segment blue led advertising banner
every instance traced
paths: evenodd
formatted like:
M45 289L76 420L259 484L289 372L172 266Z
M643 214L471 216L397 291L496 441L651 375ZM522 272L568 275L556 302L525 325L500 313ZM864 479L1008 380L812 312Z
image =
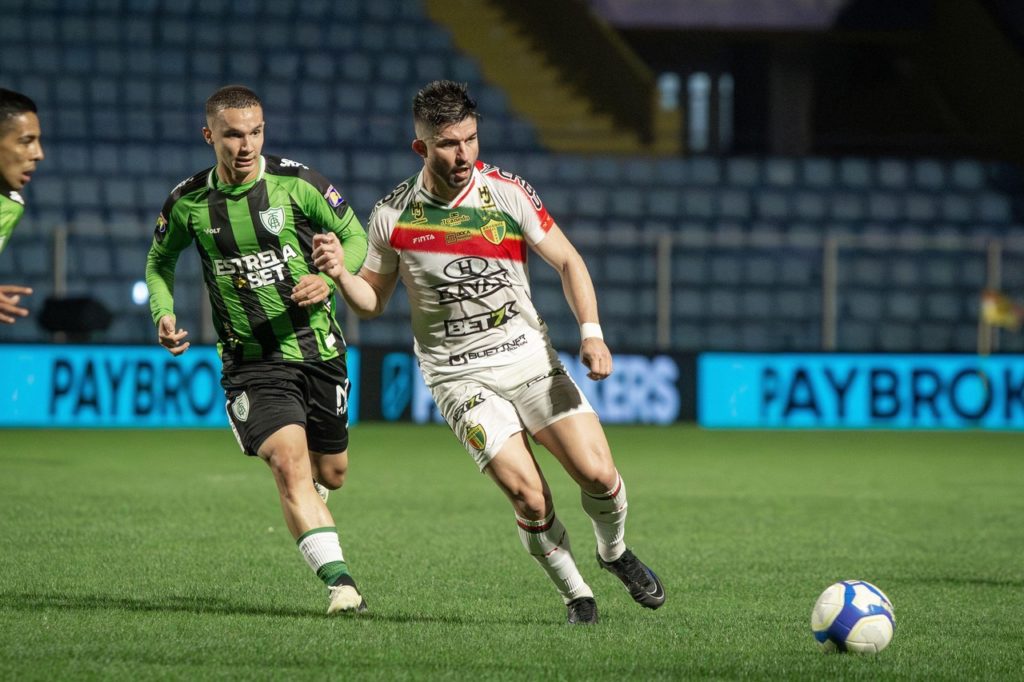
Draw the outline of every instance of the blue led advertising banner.
M159 346L78 346L1 344L0 349L0 426L35 427L227 427L224 395L220 385L221 363L214 346L193 346L181 356L175 358ZM348 354L349 377L352 384L349 397L350 424L358 420L359 357L357 349L350 348Z
M693 355L614 354L612 375L598 383L586 377L587 371L575 355L560 353L560 359L605 423L628 424L666 424L695 418L693 392L696 360ZM429 391L424 383L415 358L409 350L362 348L362 408L365 419L444 423Z
M702 426L717 428L839 428L946 429L979 428L1006 430L1024 429L1024 356L922 355L859 355L853 354L775 355L707 353L698 358L698 421Z

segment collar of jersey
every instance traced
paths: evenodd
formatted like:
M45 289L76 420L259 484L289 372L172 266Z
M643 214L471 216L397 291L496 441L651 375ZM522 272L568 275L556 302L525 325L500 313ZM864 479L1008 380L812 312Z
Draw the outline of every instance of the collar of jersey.
M208 176L207 183L210 189L215 189L220 192L232 196L238 196L247 192L257 183L263 179L265 168L265 158L261 155L259 159L259 171L256 178L249 182L239 185L229 185L221 181L216 173L217 165L212 168Z
M448 201L432 193L426 189L423 180L423 174L425 170L421 170L418 179L418 192L431 203L443 208L454 208L460 205L470 193L478 180L478 170L475 166L472 170L470 182L467 184L466 188L450 201Z

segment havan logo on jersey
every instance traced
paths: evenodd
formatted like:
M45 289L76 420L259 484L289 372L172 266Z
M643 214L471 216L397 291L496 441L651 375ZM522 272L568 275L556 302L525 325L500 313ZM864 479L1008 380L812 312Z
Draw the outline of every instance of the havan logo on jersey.
M498 267L492 269L486 258L471 256L451 261L444 269L444 274L454 281L432 287L438 292L440 304L452 304L467 300L485 297L501 289L511 286L508 270Z
M299 257L298 253L290 246L286 244L279 255L275 250L267 250L239 257L213 260L214 269L216 276L233 276L236 288L248 288L253 289L274 284L280 281L285 281L289 275L286 269L287 261Z
M515 307L515 301L505 303L501 308L480 314L462 318L444 321L446 337L461 337L483 332L502 326L515 317L519 315L519 311Z

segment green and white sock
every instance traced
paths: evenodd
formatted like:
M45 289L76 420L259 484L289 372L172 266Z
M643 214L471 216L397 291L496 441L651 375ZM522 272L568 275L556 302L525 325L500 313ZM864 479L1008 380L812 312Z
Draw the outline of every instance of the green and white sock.
M583 508L592 521L599 554L604 561L612 561L620 557L626 549L624 538L625 521L628 507L624 482L618 477L616 486L611 490L599 495L593 495L581 490L581 499Z
M298 548L308 564L316 574L327 586L331 586L343 575L349 574L344 559L337 532L336 527L322 527L312 529L301 535L297 541Z

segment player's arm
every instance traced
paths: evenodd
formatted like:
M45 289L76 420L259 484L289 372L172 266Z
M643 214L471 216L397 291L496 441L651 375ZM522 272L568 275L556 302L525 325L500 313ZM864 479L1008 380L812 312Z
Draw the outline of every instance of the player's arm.
M580 359L589 370L588 376L596 381L605 378L612 372L612 360L610 352L601 335L595 289L587 268L579 253L556 224L552 224L544 238L531 246L541 257L559 273L566 299L580 326L582 339L580 353Z
M397 284L398 270L383 275L363 266L356 275L351 273L346 249L334 233L314 235L314 263L321 272L331 277L348 305L361 319L369 319L381 315Z
M184 340L188 333L186 330L176 328L173 295L176 263L181 252L191 241L191 233L174 212L169 199L158 219L153 241L147 255L146 272L146 281L150 296L150 307L152 318L157 328L158 342L173 355L180 355L189 348L190 343Z
M335 234L344 248L345 266L351 274L357 272L362 264L367 251L366 233L351 207L328 181L316 172L306 170L298 175L306 182L300 182L297 189L302 207L311 220L327 234ZM336 285L335 281L325 273L303 276L292 292L292 298L303 308L319 303L333 295Z

